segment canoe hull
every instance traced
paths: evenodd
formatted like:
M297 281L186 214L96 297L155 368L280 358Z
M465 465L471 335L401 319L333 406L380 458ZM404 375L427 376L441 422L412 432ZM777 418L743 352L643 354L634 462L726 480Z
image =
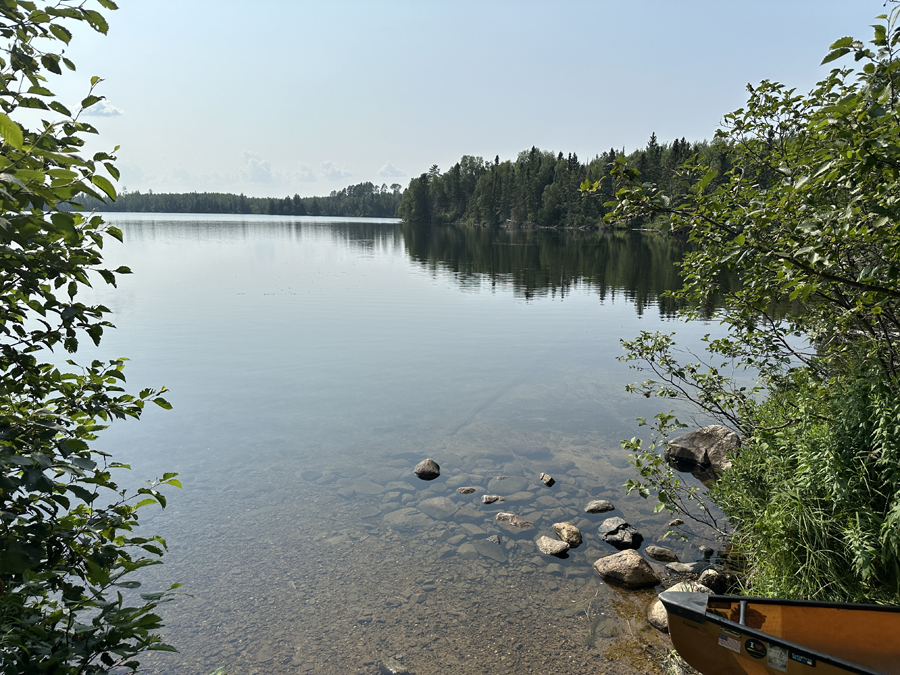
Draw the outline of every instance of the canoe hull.
M708 595L699 593L664 592L660 597L667 611L669 631L674 645L684 660L705 675L777 674L798 675L827 675L853 673L861 675L900 674L900 609L877 606L793 601Z

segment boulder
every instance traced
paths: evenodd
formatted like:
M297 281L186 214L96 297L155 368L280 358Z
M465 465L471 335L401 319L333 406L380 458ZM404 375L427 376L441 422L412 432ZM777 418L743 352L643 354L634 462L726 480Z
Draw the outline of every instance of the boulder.
M659 579L647 561L636 551L630 549L598 559L593 566L595 570L602 579L623 585L629 588L640 588L659 584Z
M646 555L655 560L662 562L679 562L677 554L670 549L663 547L652 545L650 545L645 548Z
M614 510L614 506L609 500L592 500L584 509L585 513L594 514L603 513L609 511Z
M602 538L608 543L621 550L639 548L643 540L643 536L632 526L623 519L618 517L606 519L599 527L599 532Z
M575 525L570 522L553 523L552 527L561 541L565 542L570 548L576 548L581 545L583 540L581 531Z
M719 425L710 425L696 430L671 440L666 444L665 459L677 471L691 474L707 486L714 483L722 472L731 467L731 457L737 450L740 444L738 435L726 427Z
M433 459L428 458L416 465L414 472L417 477L423 480L430 481L440 476L440 467Z
M559 556L564 554L569 550L570 546L566 542L552 539L546 536L541 536L536 542L538 549L545 555Z

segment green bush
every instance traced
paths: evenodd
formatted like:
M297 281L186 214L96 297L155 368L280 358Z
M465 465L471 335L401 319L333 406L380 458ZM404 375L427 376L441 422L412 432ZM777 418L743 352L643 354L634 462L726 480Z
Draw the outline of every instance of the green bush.
M74 353L85 335L97 345L109 324L107 307L82 303L79 291L94 282L113 283L128 268L104 269L101 246L108 235L121 240L121 233L95 216L59 209L65 202L77 203L81 196L116 195L111 181L118 178L111 153L83 154L84 137L97 131L80 116L103 99L93 92L100 79L92 77L90 93L72 111L52 94L50 78L76 67L63 53L73 36L67 25L82 23L103 34L108 29L104 17L83 0L62 0L42 8L23 0L1 0L0 5L0 39L5 40L0 57L0 309L0 643L0 670L4 673L96 673L137 669L139 654L148 649L169 649L155 633L161 624L154 610L177 586L127 602L123 593L140 586L131 573L158 562L166 544L161 538L137 536L138 509L148 503L166 504L159 485L179 485L173 473L133 493L121 489L113 479L114 471L128 468L92 446L99 432L115 419L139 418L147 402L169 408L160 391L145 389L135 396L124 391L123 359L84 365L50 356L63 350ZM35 119L34 110L46 119L30 128L24 121ZM111 0L97 0L98 5L110 10L117 8Z
M618 192L610 220L662 217L697 245L683 262L684 287L676 294L687 320L702 318L717 294L725 299L716 315L728 331L724 337L706 340L707 354L684 364L670 335L646 333L625 344L627 360L652 373L653 379L632 387L645 395L691 400L707 417L740 432L743 447L729 473L708 495L676 476L657 453L672 431L683 426L668 413L657 417L655 440L645 449L636 438L627 442L639 475L627 485L647 496L655 491L663 508L683 512L709 524L747 559L751 592L764 595L900 603L900 463L900 97L900 8L880 17L870 46L846 36L832 44L823 64L854 55L854 67L834 69L806 96L770 81L751 88L746 106L726 116L715 142L727 147L732 168L722 176L695 158L684 165L679 176L692 187L687 194L668 195L620 160L612 174L626 185ZM722 509L734 532L712 521L715 505ZM739 281L736 291L719 283L726 276ZM600 188L596 183L583 186L589 192Z

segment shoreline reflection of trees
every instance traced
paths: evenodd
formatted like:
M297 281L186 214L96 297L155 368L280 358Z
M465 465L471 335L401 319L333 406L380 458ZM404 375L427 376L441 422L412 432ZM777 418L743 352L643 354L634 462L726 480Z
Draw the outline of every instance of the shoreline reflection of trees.
M511 286L515 294L528 299L550 295L564 297L574 289L585 286L596 291L602 302L621 298L634 304L636 312L641 315L649 308L658 307L662 317L674 317L677 303L661 294L681 287L678 265L689 245L684 241L664 234L632 231L612 231L601 234L587 231L541 229L537 230L503 229L468 226L451 226L419 227L403 222L400 227L410 258L436 274L441 270L451 271L460 287L478 287L488 278L492 286Z

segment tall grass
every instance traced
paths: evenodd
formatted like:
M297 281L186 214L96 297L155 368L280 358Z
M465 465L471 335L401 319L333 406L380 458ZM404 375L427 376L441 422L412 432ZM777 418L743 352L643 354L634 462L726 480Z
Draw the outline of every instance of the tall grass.
M736 531L732 544L746 559L750 571L748 591L758 595L842 601L900 604L900 391L875 373L863 373L826 385L812 381L801 370L763 403L759 418L767 423L752 434L732 468L713 490L712 497L728 516ZM790 424L785 415L802 418L800 423Z

